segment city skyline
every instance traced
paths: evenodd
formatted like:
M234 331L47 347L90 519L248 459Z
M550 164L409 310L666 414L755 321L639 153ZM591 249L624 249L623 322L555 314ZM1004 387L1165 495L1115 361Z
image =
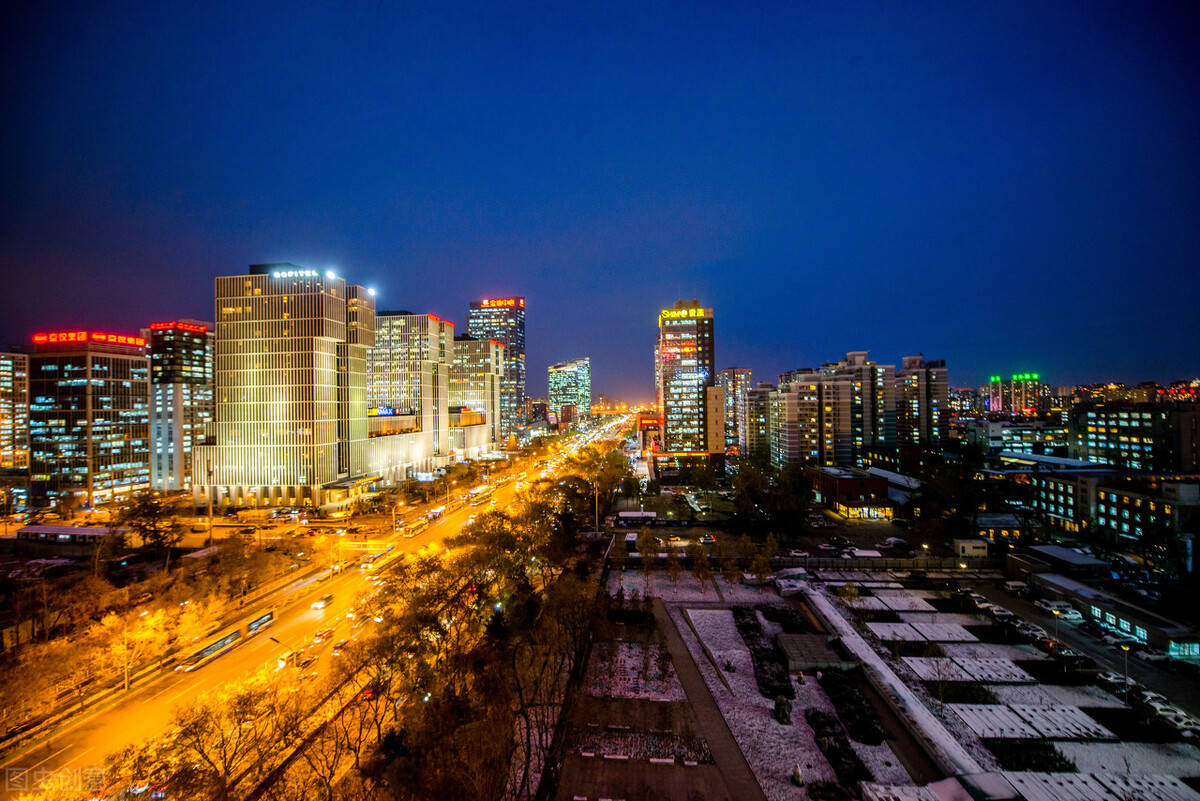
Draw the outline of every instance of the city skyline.
M579 8L548 16L520 9L459 16L440 8L330 10L327 15L159 14L148 6L128 6L74 25L72 13L25 9L7 25L5 109L22 122L3 133L7 191L0 222L3 274L40 303L5 303L0 342L22 344L35 329L135 330L151 320L208 317L213 277L255 262L292 261L349 275L380 292L381 303L452 316L474 298L525 295L536 313L529 320L530 393L544 395L543 367L585 351L592 355L596 386L612 396L649 398L652 378L623 369L654 325L654 311L681 297L701 297L722 315L718 368L746 364L762 377L818 362L826 354L867 348L889 363L921 351L947 359L955 385L976 386L990 374L1037 370L1057 383L1185 379L1198 373L1192 307L1200 279L1188 266L1200 245L1200 156L1193 144L1200 121L1192 89L1200 80L1195 7L952 9L937 15L829 6L746 15L713 7L679 17L669 8L604 21ZM344 60L276 56L306 51L354 53ZM625 294L653 276L652 296L630 304Z

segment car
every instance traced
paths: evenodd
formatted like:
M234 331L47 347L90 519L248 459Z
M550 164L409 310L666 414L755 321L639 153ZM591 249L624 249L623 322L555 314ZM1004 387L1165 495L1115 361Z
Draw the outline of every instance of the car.
M716 544L716 538L711 534L702 534L698 541L702 544Z
M1144 704L1153 710L1161 717L1167 717L1175 715L1187 716L1186 712L1178 707L1171 704L1159 701L1152 701Z
M1170 714L1160 716L1163 721L1177 730L1194 737L1200 735L1200 722L1185 714Z
M317 645L331 639L334 633L334 628L326 628L315 633L312 644Z
M1105 672L1097 675L1096 678L1100 683L1112 686L1120 687L1124 686L1129 687L1131 691L1140 686L1138 682L1128 677L1121 673L1113 672Z
M977 607L979 605L990 603L986 597L981 594L971 591L973 592L968 592L968 597L972 599L976 603Z
M1169 703L1167 697L1159 693L1144 689L1135 693L1135 697L1144 703L1148 704L1152 702L1157 702L1163 704Z
M793 549L787 552L787 556L794 558L808 558L810 554L806 551Z
M350 640L343 640L333 645L332 656L341 656L345 649L349 646Z
M1104 632L1103 628L1093 621L1084 621L1076 627L1078 631L1093 637L1100 637Z
M331 604L334 596L331 594L325 594L311 605L311 608L317 610L323 610Z
M298 667L303 668L307 667L312 664L317 660L318 656L310 652L305 652L296 658L295 663Z
M1033 602L1035 606L1047 612L1053 613L1057 610L1060 614L1069 609L1073 609L1069 605L1061 601L1046 599L1038 599Z
M1034 639L1044 638L1048 638L1048 632L1041 627L1034 624L1022 621L1015 624L1015 628L1021 633Z
M1132 656L1142 661L1153 663L1164 663L1170 660L1170 657L1164 652L1149 648L1144 648L1132 651Z

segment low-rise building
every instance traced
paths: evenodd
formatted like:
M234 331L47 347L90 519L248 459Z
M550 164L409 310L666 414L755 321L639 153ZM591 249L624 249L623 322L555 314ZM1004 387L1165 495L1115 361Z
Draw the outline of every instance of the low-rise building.
M812 484L814 500L850 520L867 519L892 519L893 507L888 498L888 482L886 478L856 468L821 465L810 465L805 470L805 476Z

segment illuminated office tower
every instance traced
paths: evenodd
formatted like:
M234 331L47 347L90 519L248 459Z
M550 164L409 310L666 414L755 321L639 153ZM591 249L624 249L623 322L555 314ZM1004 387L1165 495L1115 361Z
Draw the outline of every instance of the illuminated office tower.
M454 359L451 372L450 395L450 408L482 413L487 427L489 444L497 443L502 439L500 422L501 394L505 362L505 347L496 339L476 339L468 335L459 335L454 338Z
M727 450L739 447L741 414L745 403L746 393L752 386L752 375L750 369L730 367L720 371L717 375L716 383L722 390L722 398L724 410L724 432L725 446Z
M0 470L26 470L29 466L29 355L21 353L0 353Z
M1013 414L1035 413L1041 408L1043 388L1038 373L1013 374L1008 391L1008 404L1005 410Z
M550 365L548 369L548 412L559 417L563 405L575 407L577 415L585 415L590 412L591 402L591 389L590 360L585 357Z
M213 422L209 427L211 444L195 447L193 461L193 493L196 500L241 506L320 506L349 503L368 481L366 356L375 339L373 293L334 274L287 263L252 265L247 274L216 278L214 365L216 403Z
M143 337L84 331L35 334L29 362L30 495L33 506L49 507L70 494L88 507L119 500L149 487L149 365Z
M191 485L193 447L203 441L213 414L213 336L211 324L194 320L177 320L151 324L146 332L150 354L151 409L150 414L151 448L150 476L153 489L166 491L188 489Z
M29 390L28 376L29 356L23 353L0 353L0 514L6 514L13 510L25 508L28 504L29 474Z
M897 440L898 444L912 444L935 443L944 440L946 435L945 427L948 419L949 387L948 376L944 360L924 360L922 356L903 356L901 369L896 372L896 414Z
M714 386L714 323L713 310L701 306L698 300L676 301L673 308L660 310L658 322L659 329L656 350L657 397L664 428L663 449L669 452L700 452L709 450L710 441L707 430L709 394L706 388Z
M486 299L471 302L467 318L467 334L477 339L495 339L505 346L505 371L501 394L501 435L507 437L523 424L526 389L525 297L509 297Z
M390 426L387 417L410 418L415 421L415 430L421 434L422 452L429 457L445 457L450 451L450 400L451 372L455 351L454 324L432 313L416 314L406 311L382 311L376 317L376 342L369 355L368 403L373 426Z

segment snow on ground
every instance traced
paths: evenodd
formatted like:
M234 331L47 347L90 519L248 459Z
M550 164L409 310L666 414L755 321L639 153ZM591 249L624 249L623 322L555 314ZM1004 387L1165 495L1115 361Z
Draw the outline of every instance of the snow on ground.
M783 602L780 597L770 585L758 586L747 585L742 583L729 584L722 578L717 578L722 596L727 604L750 605L760 603L779 604Z
M912 779L900 762L890 745L886 741L878 745L869 745L850 740L850 744L876 781L890 783L910 783Z
M1009 705L1013 711L1037 730L1040 735L1047 738L1093 739L1116 739L1115 735L1077 707L1062 705L1015 705Z
M1038 660L1047 658L1044 654L1030 646L1026 645L998 644L973 642L975 643L946 643L941 646L946 655L955 658L982 659L1027 660Z
M912 626L906 623L867 622L866 627L882 641L899 641L918 642L925 641L925 637Z
M947 706L957 715L979 736L985 738L1017 738L1021 739L1038 737L1038 732L1027 722L1005 705L967 704L948 704Z
M959 642L976 642L977 638L960 625L952 623L913 622L910 624L924 639L934 642L944 643Z
M874 591L875 597L882 601L888 608L897 611L922 611L933 612L938 611L924 599L917 591L909 590L889 590L882 589Z
M691 602L702 601L719 602L719 598L711 582L702 585L690 572L682 573L677 583L672 582L668 573L661 571L652 572L648 575L640 569L610 572L608 583L608 590L611 595L615 596L619 587L623 589L627 599L634 591L643 596L658 597L667 602Z
M903 662L910 667L919 678L926 681L963 682L974 681L973 675L951 659L946 657L903 657Z
M983 622L981 616L961 613L933 612L900 612L899 616L902 621L910 624L917 623L953 624L965 626L970 625L977 625Z
M1112 791L1113 798L1119 801L1134 799L1138 801L1200 801L1200 794L1174 776L1162 775L1131 775L1116 773L1097 773L1092 775Z
M842 638L843 645L863 663L863 667L873 675L883 692L891 694L895 708L906 723L918 731L953 769L962 773L980 773L994 765L994 761L978 741L977 737L953 715L947 715L945 723L932 713L928 704L929 694L921 684L911 685L897 674L892 666L902 667L902 661L885 657L872 648L829 596L817 589L811 587L805 594L810 605Z
M781 725L772 716L773 702L761 696L755 682L750 654L735 627L731 611L718 609L684 609L676 606L670 612L729 728L769 801L799 801L807 797L804 790L790 782L791 767L798 764L806 781L827 780L836 781L836 775L817 747L810 728L803 722L803 711L798 704L793 706L793 725ZM728 691L684 619L686 614L720 665L729 660L736 668L736 672L722 672L734 692Z
M1001 683L1035 683L1035 679L1017 666L1010 659L996 658L975 658L955 657L954 661L968 672L975 679L982 682Z
M887 611L889 608L884 601L878 598L869 596L865 597L852 598L844 601L846 605L856 609L865 610Z
M1084 707L1106 707L1119 708L1125 706L1117 698L1098 688L1090 686L1082 686L1078 687L1040 684L1041 685L987 685L987 689L992 692L1000 703L1032 705L1049 705L1060 704Z
M1061 754L1074 761L1079 772L1101 772L1163 774L1189 777L1200 776L1200 750L1194 745L1186 743L1148 743L1128 742L1100 743L1054 742Z
M890 747L886 742L877 746L868 745L849 740L852 747L877 781L887 783L908 783L912 780ZM837 715L836 708L814 676L805 674L794 674L793 680L796 696L793 706L793 720L797 722L803 721L804 711L814 707L833 715Z
M685 701L686 695L678 678L673 664L666 662L667 669L665 677L659 675L660 654L666 649L661 645L653 643L614 641L598 643L592 653L585 677L586 692L594 696L637 699L656 701Z
M779 623L767 620L760 611L756 611L756 616L766 638L773 642L777 636L783 632L783 626Z

